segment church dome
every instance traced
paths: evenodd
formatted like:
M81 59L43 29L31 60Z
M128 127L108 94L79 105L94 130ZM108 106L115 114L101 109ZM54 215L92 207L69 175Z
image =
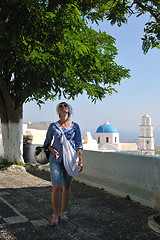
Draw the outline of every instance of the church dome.
M108 122L104 123L104 124L99 126L96 131L96 133L118 133L118 132L115 126L114 126Z

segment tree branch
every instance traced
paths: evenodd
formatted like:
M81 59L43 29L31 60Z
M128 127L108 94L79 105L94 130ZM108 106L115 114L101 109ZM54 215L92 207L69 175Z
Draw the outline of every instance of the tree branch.
M137 0L134 0L134 3L138 5L140 7L145 11L149 12L156 20L158 22L160 22L160 20L159 16L160 14L158 14L150 7L148 5L147 7L141 3Z

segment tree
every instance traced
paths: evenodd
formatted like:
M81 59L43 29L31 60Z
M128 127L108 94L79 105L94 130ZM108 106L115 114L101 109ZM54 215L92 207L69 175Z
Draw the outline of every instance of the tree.
M146 22L144 30L144 35L142 38L142 49L145 55L147 53L149 49L153 48L157 48L160 49L160 1L158 0L150 0L152 1L140 0L129 1L125 0L114 0L110 1L104 0L96 1L98 0L92 1L88 1L90 0L85 1L81 0L81 7L86 18L90 19L92 21L96 21L98 24L98 21L102 21L103 19L107 19L107 21L110 21L111 25L118 24L119 27L123 23L127 23L128 20L131 15L135 15L138 17L142 16L140 15L148 14L148 22Z
M2 132L5 158L9 161L23 161L22 152L22 143L23 103L34 100L40 105L48 99L54 99L63 95L67 98L72 98L86 91L89 97L93 101L104 98L106 94L113 94L115 84L120 83L121 79L129 77L129 70L120 65L116 65L115 58L117 51L115 44L115 39L102 31L97 32L87 25L87 21L98 21L107 18L112 24L116 23L120 24L127 21L127 15L133 6L126 1L82 0L49 0L1 0L0 5L0 114L2 125Z
M135 5L135 6L137 17L141 16L142 14L149 13L150 15L149 21L145 24L144 35L143 39L142 37L143 42L142 47L144 53L146 54L150 48L156 48L160 49L160 2L159 0L147 1L142 1L134 0L131 6ZM135 12L130 8L130 10L131 14L135 14Z

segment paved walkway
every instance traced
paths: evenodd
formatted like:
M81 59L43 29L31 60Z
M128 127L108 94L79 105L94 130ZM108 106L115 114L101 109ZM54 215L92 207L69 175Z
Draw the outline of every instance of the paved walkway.
M88 239L96 240L100 239L111 240L128 240L144 240L160 240L160 235L151 230L148 226L148 217L157 212L152 209L145 207L126 199L118 198L114 196L96 188L89 187L83 184L73 181L72 191L68 208L68 216L70 220L65 223L60 223L57 227L50 226L49 221L51 218L52 213L51 196L51 186L49 174L48 172L33 169L28 172L23 168L12 167L6 170L0 171L0 239L23 240L71 240L69 239L78 240L90 240Z

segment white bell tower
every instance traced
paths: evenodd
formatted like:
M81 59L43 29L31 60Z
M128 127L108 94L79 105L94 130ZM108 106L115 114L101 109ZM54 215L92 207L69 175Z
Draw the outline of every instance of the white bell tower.
M154 141L153 132L153 126L151 124L151 117L147 114L145 114L141 119L140 131L138 147L138 151L140 154L151 155L155 155Z

